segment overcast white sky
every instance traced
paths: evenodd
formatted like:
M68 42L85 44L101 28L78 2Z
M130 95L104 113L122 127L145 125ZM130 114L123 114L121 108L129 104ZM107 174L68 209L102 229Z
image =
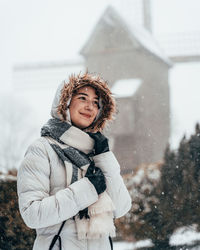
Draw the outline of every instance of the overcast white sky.
M127 13L131 16L131 3L134 0L83 0L85 1L77 0L70 1L62 0L0 0L0 30L1 38L0 42L1 66L6 62L21 62L57 60L64 59L74 56L79 50L87 38L89 33L107 5L114 2L116 7L123 7L127 4ZM154 33L173 33L183 31L200 30L199 24L200 20L199 14L200 4L200 0L152 0L152 5L153 29Z
M10 89L12 81L12 66L17 63L45 61L66 60L75 56L83 45L93 27L104 10L109 3L115 3L116 7L121 8L127 4L127 14L131 13L131 4L132 0L96 0L75 0L71 1L63 0L0 0L0 90ZM177 65L171 70L170 77L172 112L172 123L173 127L172 134L174 139L171 141L175 144L184 131L191 133L195 122L200 120L200 114L198 108L200 105L200 99L198 95L200 82L200 63L196 63L188 65ZM199 13L200 7L200 0L152 0L152 12L153 30L156 35L161 34L194 31L200 31L200 17Z

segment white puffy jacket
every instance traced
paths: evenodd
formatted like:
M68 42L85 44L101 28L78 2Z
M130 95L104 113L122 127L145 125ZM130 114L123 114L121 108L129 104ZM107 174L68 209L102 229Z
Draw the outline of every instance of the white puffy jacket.
M96 190L89 180L85 177L72 184L66 188L66 176L65 169L62 162L58 157L56 153L52 148L45 137L41 137L29 146L22 163L18 172L18 179L17 183L18 187L19 206L22 217L28 227L36 229L37 235L33 249L36 250L48 250L53 237L58 231L62 222L67 220L61 233L62 245L62 250L106 250L110 249L110 245L108 237L104 237L97 240L78 240L74 221L72 217L85 208L97 201L98 197ZM115 213L116 218L120 217L127 213L131 206L131 200L120 173L120 167L113 153L110 151L93 157L96 166L102 169L106 179L107 187L107 191L111 198L116 208ZM58 250L58 244L53 248Z

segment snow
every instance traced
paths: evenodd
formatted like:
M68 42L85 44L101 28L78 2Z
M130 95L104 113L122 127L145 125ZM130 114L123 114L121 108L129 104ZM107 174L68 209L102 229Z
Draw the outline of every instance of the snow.
M138 173L132 178L132 183L139 184L141 183L144 178L145 173L144 170L145 169L140 169L136 172Z
M135 27L132 25L131 24L131 28L133 36L146 48L153 54L154 54L160 58L167 63L167 64L172 65L172 63L168 58L164 51L160 46L156 39L152 36L150 32L141 27L140 29Z
M112 17L112 16L118 19L124 27L125 30L132 35L132 40L134 45L135 43L135 39L144 48L154 55L158 57L170 66L172 65L172 63L167 56L164 51L160 46L156 39L153 36L150 32L141 26L137 26L133 23L130 23L126 15L121 15L121 12L119 12L112 6L108 7L105 13L102 17L102 20L106 21L111 19L108 19L108 16Z
M137 90L138 90L142 83L142 80L140 79L133 78L129 79L122 79L115 82L114 85L111 90L114 95L118 98L129 97L134 95Z
M196 57L200 55L200 33L198 30L197 32L185 33L175 33L164 35L159 37L159 42L167 55L171 57L182 57L187 56L191 57L192 56Z
M171 246L186 245L193 245L195 242L200 241L200 232L198 232L196 231L197 225L194 224L194 225L182 227L177 229L171 237L170 240L170 244ZM143 240L135 242L114 242L114 249L117 250L131 250L138 249L144 247L149 247L153 245L151 241L152 240L147 239L145 240ZM197 250L200 249L200 247L198 246L197 246L191 249Z
M148 247L152 246L152 244L151 240L147 240L149 239L145 240L142 240L134 243L132 242L114 242L114 244L113 245L115 250L132 250L144 247Z
M158 182L160 178L161 174L159 169L160 163L156 163L156 164L145 165L141 165L139 169L135 172L134 176L129 179L128 178L127 185L128 187L138 185L142 183L146 178L154 182ZM134 188L133 189L134 191Z
M161 175L160 170L155 167L154 165L150 165L148 169L147 170L147 174L149 178L149 179L153 181L154 180L159 180Z
M12 180L16 181L17 179L17 177L12 175L2 174L0 174L0 181L7 181Z
M200 232L198 232L196 231L196 227L197 225L193 224L195 225L193 225L186 227L182 227L176 230L172 236L171 235L170 241L170 245L191 245L195 243L196 241L200 241Z
M128 249L132 250L134 245L134 243L128 242L114 242L113 245L114 249L117 250L130 250Z

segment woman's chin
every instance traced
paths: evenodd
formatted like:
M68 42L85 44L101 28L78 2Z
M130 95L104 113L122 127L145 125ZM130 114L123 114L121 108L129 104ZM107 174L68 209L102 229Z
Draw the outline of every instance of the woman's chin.
M78 128L83 130L84 129L88 128L92 123L90 122L85 122L73 123L72 121L72 125Z

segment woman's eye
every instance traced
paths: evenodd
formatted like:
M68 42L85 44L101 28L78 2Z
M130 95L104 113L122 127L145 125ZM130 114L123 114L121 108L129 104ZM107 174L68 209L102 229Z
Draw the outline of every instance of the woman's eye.
M85 100L87 99L83 96L79 97L80 100Z

